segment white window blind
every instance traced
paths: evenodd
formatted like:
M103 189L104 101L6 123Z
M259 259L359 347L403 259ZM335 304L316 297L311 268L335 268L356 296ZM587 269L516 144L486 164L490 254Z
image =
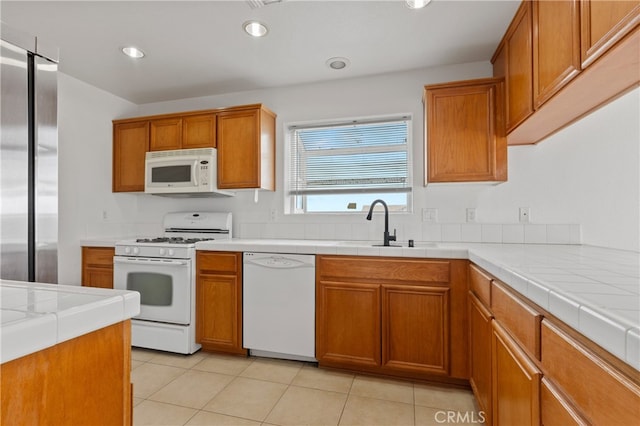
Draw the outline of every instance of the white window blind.
M396 209L407 210L407 193L411 193L411 175L409 139L410 118L402 116L375 120L360 120L326 125L290 126L291 160L289 183L289 195L294 198L295 210L299 212L319 210L309 208L311 198L322 199L325 204L332 202L330 195L343 197L333 197L334 202L341 202L349 199L348 194L376 194L402 193L403 203ZM347 203L342 203L346 205L335 208L324 207L323 211L345 211Z

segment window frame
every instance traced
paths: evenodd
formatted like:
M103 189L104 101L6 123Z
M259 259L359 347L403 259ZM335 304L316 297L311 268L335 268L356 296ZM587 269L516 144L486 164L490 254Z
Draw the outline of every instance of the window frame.
M413 113L399 113L377 116L318 120L288 123L284 123L285 137L284 197L285 203L284 213L288 215L347 215L362 214L362 210L328 211L306 211L306 194L301 195L293 193L292 176L294 169L294 152L293 141L295 131L304 128L326 128L357 124L372 124L399 121L407 121L406 147L407 167L407 182L408 186L406 192L393 188L382 188L375 194L394 193L406 193L406 210L389 212L393 214L413 214L413 191L414 187L413 158ZM369 191L365 189L341 189L313 191L316 195L365 194ZM381 153L398 151L397 145L371 147L365 152L370 153L380 152ZM358 153L358 149L350 148L341 149L344 154ZM301 199L301 206L295 205ZM317 153L316 156L328 155Z

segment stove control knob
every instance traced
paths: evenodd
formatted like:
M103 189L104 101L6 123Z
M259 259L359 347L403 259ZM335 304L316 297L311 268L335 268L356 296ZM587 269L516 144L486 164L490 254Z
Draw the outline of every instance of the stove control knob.
M160 256L164 256L165 255L165 251L167 251L163 248L160 248L159 250L159 254Z
M127 254L130 254L131 252L131 248L129 247L125 247L124 251L126 255Z
M175 255L175 251L173 249L169 249L168 254L169 256L173 256Z
M138 255L140 251L141 250L137 247L134 247L133 249L133 253L134 255Z

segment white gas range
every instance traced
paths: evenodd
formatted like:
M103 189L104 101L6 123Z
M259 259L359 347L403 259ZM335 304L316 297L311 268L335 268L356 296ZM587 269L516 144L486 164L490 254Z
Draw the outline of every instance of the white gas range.
M189 354L196 352L201 347L195 340L195 242L216 239L230 239L232 235L232 213L204 212L180 212L166 214L163 221L164 236L120 241L115 244L114 271L114 288L140 292L140 314L132 320L132 346Z

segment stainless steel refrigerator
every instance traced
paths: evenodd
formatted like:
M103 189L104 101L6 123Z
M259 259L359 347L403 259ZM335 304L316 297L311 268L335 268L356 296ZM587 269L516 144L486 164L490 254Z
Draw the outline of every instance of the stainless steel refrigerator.
M57 119L57 49L52 49L40 40L8 27L0 22L0 140L0 279L57 283L58 198Z

